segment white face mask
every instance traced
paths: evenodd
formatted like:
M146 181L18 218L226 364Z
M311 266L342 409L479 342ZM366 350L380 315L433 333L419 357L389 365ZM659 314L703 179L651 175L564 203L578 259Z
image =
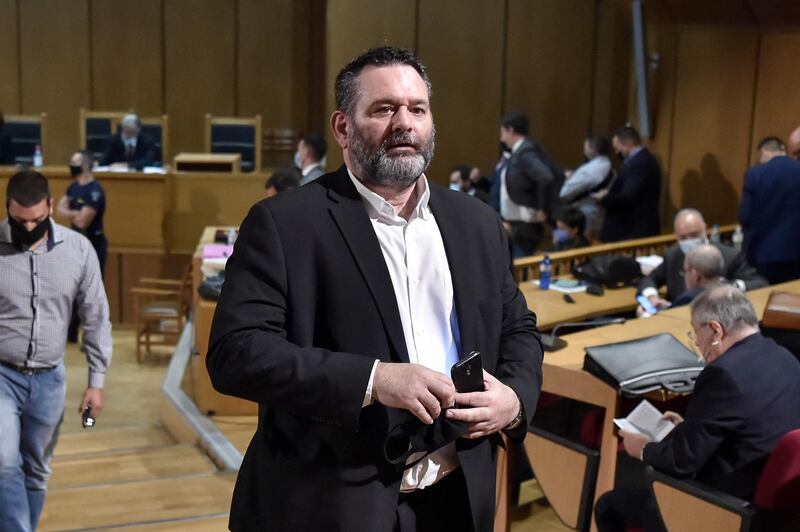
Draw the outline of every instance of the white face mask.
M691 238L693 239L679 240L678 243L680 248L684 255L688 255L690 253L699 246L706 243L706 239L702 238Z
M293 162L294 166L300 169L302 169L302 164L300 155L298 150L294 153Z

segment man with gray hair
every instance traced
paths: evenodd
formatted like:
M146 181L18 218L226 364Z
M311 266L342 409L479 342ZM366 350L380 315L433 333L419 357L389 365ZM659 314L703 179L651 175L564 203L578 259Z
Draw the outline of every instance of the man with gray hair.
M706 223L701 213L697 209L686 208L679 211L674 218L674 231L678 241L667 249L662 263L640 281L638 288L640 293L649 299L659 310L669 307L673 301L688 289L683 274L685 256L700 245L709 243ZM723 258L725 267L723 275L728 282L743 290L749 290L766 286L767 282L755 269L748 264L744 254L729 246L716 242L710 244L719 250ZM658 289L666 284L666 299L660 296Z
M140 117L132 112L124 116L120 124L120 130L112 138L106 151L102 157L100 164L104 166L119 164L127 165L130 170L141 170L146 166L152 166L157 163L157 150L153 140L142 132L142 125Z
M706 290L691 303L691 323L694 341L706 365L698 377L684 418L673 411L663 415L677 426L660 442L652 442L644 435L620 431L626 451L630 456L673 476L691 478L746 500L753 497L759 476L767 458L783 435L800 427L800 362L790 352L759 332L757 316L751 303L741 291L731 285L718 285ZM595 511L599 531L623 530L627 527L643 527L647 530L659 530L661 526L649 489L615 489L598 499Z
M673 307L687 305L707 287L724 282L724 260L719 249L711 244L702 244L688 254L684 260L683 275L687 290L672 302Z

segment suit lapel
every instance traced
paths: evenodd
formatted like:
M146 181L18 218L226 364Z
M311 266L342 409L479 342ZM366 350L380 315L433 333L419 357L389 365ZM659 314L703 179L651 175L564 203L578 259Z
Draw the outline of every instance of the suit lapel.
M337 173L336 179L329 191L329 196L335 203L329 210L347 245L374 299L390 341L394 347L400 361L409 362L409 359L395 294L389 273L377 238L361 198L350 180L346 169L343 165Z
M471 247L464 235L465 221L452 209L448 209L445 204L445 191L429 184L431 190L430 205L442 237L452 279L455 303L460 335L460 359L475 347L475 332L477 325L477 302L475 298L476 292L471 285L479 278L473 270L474 261L469 255Z

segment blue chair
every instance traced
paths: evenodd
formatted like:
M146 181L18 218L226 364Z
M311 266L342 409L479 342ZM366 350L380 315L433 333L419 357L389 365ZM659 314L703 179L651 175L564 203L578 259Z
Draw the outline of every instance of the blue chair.
M251 172L260 170L261 166L262 137L261 122L261 116L257 115L252 118L216 117L206 114L205 140L204 147L207 153L241 153L241 166L243 172Z
M39 115L9 115L5 116L5 125L3 131L10 137L12 148L14 155L14 163L17 165L32 165L34 152L38 144L44 154L45 148L47 113L42 113Z

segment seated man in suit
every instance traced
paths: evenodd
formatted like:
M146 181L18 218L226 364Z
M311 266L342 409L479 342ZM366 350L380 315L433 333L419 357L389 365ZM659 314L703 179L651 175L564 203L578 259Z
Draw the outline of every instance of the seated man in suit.
M674 231L678 241L667 249L662 263L639 282L639 292L646 297L660 310L667 307L687 289L683 273L683 269L685 256L701 244L708 243L706 223L701 213L695 209L683 209L676 214L674 221ZM748 264L744 254L729 246L719 243L711 243L721 252L725 266L724 275L728 282L743 290L749 290L766 286L768 282L757 273L755 269ZM666 284L666 300L659 295L658 289Z
M105 153L102 157L100 164L106 166L120 163L127 164L130 169L140 170L146 166L156 165L156 147L153 141L146 135L141 132L141 119L135 114L126 114L122 119L119 132L113 136Z
M721 251L716 247L710 244L702 244L689 253L684 259L683 274L686 290L671 303L673 307L690 304L692 300L707 288L724 282L724 261Z
M623 162L609 189L591 194L606 211L600 237L603 242L612 242L658 235L660 231L660 218L659 213L661 172L658 162L649 150L643 145L639 134L633 127L625 127L616 131L612 139L612 146Z
M302 175L300 185L306 185L321 176L325 173L322 162L325 156L327 149L327 144L323 136L318 134L311 133L303 136L298 143L297 150L295 154L295 165L300 171Z
M691 303L691 320L695 342L706 364L698 378L684 418L672 411L663 415L677 425L661 442L650 442L646 436L620 431L626 452L632 457L676 477L688 477L741 498L750 499L754 494L757 482L767 458L783 435L800 427L800 362L784 348L760 334L754 307L740 290L729 285L718 285L705 291ZM594 508L599 531L622 531L629 527L643 527L646 531L662 529L649 488L612 489L601 497Z

